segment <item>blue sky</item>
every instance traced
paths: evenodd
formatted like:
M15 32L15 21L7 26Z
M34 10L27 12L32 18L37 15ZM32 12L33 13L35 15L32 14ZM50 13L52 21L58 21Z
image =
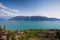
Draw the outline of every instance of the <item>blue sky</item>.
M17 16L45 16L49 17L60 18L60 1L58 0L0 0L0 17L7 18L9 18Z

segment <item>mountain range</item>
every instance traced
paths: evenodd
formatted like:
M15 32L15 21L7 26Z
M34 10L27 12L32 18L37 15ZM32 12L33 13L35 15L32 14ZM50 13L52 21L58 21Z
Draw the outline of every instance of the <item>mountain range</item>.
M60 21L60 19L54 18L50 18L43 16L18 16L14 17L10 19L7 20L9 21Z
M11 18L7 20L3 18L0 18L0 21L60 21L60 19L54 18L50 18L43 16L17 16L12 18Z

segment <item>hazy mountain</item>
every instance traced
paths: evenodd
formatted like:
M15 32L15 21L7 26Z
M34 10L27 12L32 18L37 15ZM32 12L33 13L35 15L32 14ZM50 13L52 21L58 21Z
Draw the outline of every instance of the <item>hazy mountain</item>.
M8 20L11 21L60 21L60 19L54 18L50 18L42 16L18 16L14 17Z

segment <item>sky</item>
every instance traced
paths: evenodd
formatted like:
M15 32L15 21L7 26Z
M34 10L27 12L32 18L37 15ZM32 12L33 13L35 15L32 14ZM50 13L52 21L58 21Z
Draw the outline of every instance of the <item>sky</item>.
M60 0L0 0L0 17L8 19L16 16L45 16L50 18L51 17L56 18L60 18Z

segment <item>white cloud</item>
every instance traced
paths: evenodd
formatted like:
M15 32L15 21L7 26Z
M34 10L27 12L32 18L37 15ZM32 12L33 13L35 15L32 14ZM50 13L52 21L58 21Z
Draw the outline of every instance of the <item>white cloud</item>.
M0 17L10 17L8 18L12 17L17 16L22 16L23 14L17 10L6 7L1 3L0 4Z
M7 7L5 7L1 2L0 4L0 9L7 9Z
M11 9L12 12L20 12L17 10Z
M2 12L2 14L4 14L4 16L11 16L11 17L14 17L14 16L21 16L22 14L19 13L13 13L5 10L0 10L0 12ZM3 15L2 16L3 16Z

